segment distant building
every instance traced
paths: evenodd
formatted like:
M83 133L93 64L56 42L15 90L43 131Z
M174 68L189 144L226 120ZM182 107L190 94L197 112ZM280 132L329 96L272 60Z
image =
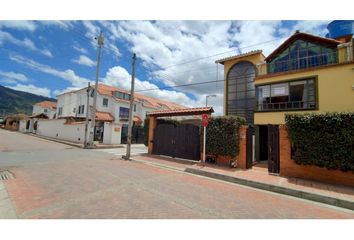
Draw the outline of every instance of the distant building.
M90 120L92 114L93 106L93 93L94 85L89 92L89 106L87 106L87 87L77 90L64 93L57 96L57 102L55 116L53 120L49 119L44 119L38 120L38 127L36 124L36 134L79 142L84 142L85 121L87 112ZM99 84L97 94L97 109L95 118L94 141L106 144L115 144L126 143L128 131L128 121L130 102L130 92L111 86ZM149 97L136 93L134 94L133 117L133 121L135 128L143 125L147 113L157 110L170 110L186 108L179 104L155 98ZM40 112L46 109L42 106L34 107Z
M49 119L51 119L55 118L56 111L56 107L57 103L56 102L46 101L41 101L43 102L36 103L33 107L33 109L32 116L42 114L42 113L48 116Z

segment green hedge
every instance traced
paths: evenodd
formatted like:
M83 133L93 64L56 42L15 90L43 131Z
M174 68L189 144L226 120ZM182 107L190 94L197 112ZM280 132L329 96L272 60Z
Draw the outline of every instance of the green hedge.
M147 146L148 146L149 129L149 118L145 118L144 123L144 145ZM178 121L177 120L165 119L157 119L157 125L162 124L170 124L177 125L178 123Z
M239 154L239 130L240 126L246 124L246 122L244 118L229 116L225 117L213 117L209 119L209 124L207 128L206 140L206 150L207 154L226 156L235 157ZM201 137L203 137L203 128L201 128Z
M306 114L306 115L289 114L285 116L285 120L292 146L293 154L292 158L297 164L314 165L321 167L325 167L328 169L339 169L343 171L354 171L354 112L349 113Z

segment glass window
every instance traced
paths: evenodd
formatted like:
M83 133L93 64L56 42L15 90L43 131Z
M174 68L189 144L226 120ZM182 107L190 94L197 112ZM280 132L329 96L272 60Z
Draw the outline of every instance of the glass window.
M103 107L108 107L108 99L107 98L103 98Z
M293 43L286 49L268 63L268 73L282 72L290 70L294 70L323 65L336 63L337 61L336 49L328 48L328 47L303 41L304 40L298 40Z
M255 94L254 91L254 78L256 74L255 68L253 64L245 61L242 61L237 63L232 67L228 73L227 78L227 84L228 91L227 100L227 115L233 115L242 116L247 118L247 123L252 124L253 122L253 115L254 107L250 108L247 106L254 105Z
M286 82L287 83L272 84L261 86L257 86L256 89L257 97L256 95L257 110L262 111L262 110L281 109L312 109L316 107L315 96L315 88L313 79L306 79L306 80Z
M129 117L129 109L124 107L120 107L119 112L119 118L126 119L130 118Z

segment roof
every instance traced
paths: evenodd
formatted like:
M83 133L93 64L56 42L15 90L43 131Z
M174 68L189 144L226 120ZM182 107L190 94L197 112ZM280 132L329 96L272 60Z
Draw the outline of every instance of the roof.
M262 52L262 50L255 50L245 53L240 54L228 57L218 60L215 61L215 63L220 63L222 64L227 61L240 58L253 55L258 54L262 54L264 56Z
M148 115L151 116L161 117L164 116L188 116L193 115L210 114L214 112L213 108L211 107L198 107L196 108L189 108L170 110L162 110L150 112Z
M57 103L56 102L46 101L41 101L43 102L39 102L34 105L39 106L43 108L47 108L53 110L55 110L57 105Z
M328 46L333 48L338 47L336 46L342 42L330 38L326 38L310 34L297 31L296 32L277 48L268 56L264 60L268 62L270 61L275 57L277 56L282 52L290 45L295 41L299 39L305 40L310 42L317 43Z
M106 112L101 112L97 111L96 114L96 118L94 118L98 121L114 121L114 119L112 115L110 114L112 113Z
M139 124L143 122L141 118L140 117L135 115L133 118L133 122L135 122Z
M49 117L45 114L44 113L40 113L40 114L33 115L28 118L39 118L48 119Z
M137 102L142 101L144 102L144 106L156 109L158 108L165 107L169 109L179 109L184 108L186 107L176 103L175 103L151 97L150 97L136 93L134 95L134 101ZM101 84L98 84L98 92L102 95L104 95L112 97L116 100L121 101L128 102L130 101L118 99L114 97L113 96L113 91L117 91L125 93L130 94L130 92L126 90L120 89L119 88L103 84L99 83Z

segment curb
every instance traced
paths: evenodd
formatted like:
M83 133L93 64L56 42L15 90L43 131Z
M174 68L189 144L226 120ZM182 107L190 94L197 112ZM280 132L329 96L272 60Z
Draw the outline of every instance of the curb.
M354 202L348 200L340 199L332 197L324 196L319 194L302 191L283 187L264 183L248 180L243 179L230 176L223 175L218 173L214 173L192 168L186 168L185 171L186 172L207 177L214 178L220 180L243 185L264 190L282 194L304 199L331 205L338 207L349 209L354 211Z
M60 140L58 139L50 138L39 135L33 134L28 134L31 136L36 137L47 140L60 143L75 147L79 148L83 148L83 145L82 144L78 144L65 141Z
M33 134L28 134L28 135L40 138L47 140L64 144L75 147L79 148L83 148L83 144L72 143L72 142L62 140L53 138L51 138L39 135ZM117 145L115 146L100 146L92 148L93 149L101 149L118 148L124 148L124 146Z

